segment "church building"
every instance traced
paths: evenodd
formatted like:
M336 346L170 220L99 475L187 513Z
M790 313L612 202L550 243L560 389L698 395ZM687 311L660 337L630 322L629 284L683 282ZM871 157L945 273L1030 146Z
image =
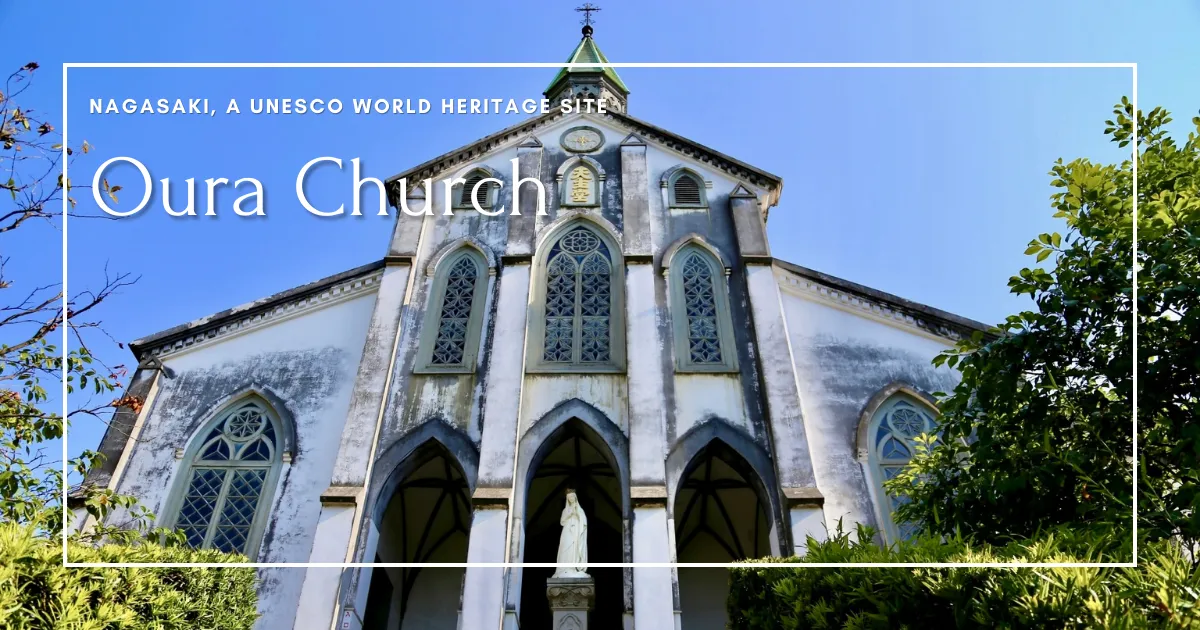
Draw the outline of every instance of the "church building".
M126 392L145 404L119 410L99 448L109 458L87 481L138 497L163 526L181 529L192 546L239 552L260 563L360 563L356 566L259 568L262 630L388 629L537 630L552 628L547 582L554 568L367 566L372 563L554 563L568 490L586 517L588 563L722 563L751 558L805 554L807 537L824 538L828 529L869 523L886 543L908 534L890 518L894 503L881 486L912 454L912 439L936 425L931 392L952 390L959 375L929 360L983 324L774 258L765 231L769 212L797 212L784 201L780 177L635 117L629 89L612 67L562 68L545 89L547 99L603 99L605 114L550 110L388 178L390 206L440 209L428 217L398 215L389 242L372 263L142 338L130 345L139 365ZM631 630L724 628L727 569L669 567L590 567L588 628ZM569 62L607 63L588 25ZM545 213L538 215L535 180L545 191ZM514 160L522 188L513 214ZM461 180L446 196L443 178Z

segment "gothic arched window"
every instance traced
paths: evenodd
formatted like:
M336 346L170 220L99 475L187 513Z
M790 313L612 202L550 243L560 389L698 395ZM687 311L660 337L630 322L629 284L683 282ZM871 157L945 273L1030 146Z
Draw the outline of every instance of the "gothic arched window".
M735 347L724 270L716 258L703 247L692 244L683 247L672 256L669 269L677 370L682 371L736 371L737 367Z
M903 502L902 498L891 496L884 488L883 483L897 475L911 459L915 451L915 440L919 435L936 433L937 426L933 410L910 395L897 393L880 405L871 418L868 428L864 435L869 441L867 459L872 485L872 493L876 500L881 521L880 526L886 540L892 541L910 538L916 531L916 523L896 523L892 514Z
M429 296L415 372L474 372L481 330L488 281L486 261L473 249L464 247L462 251L446 256L437 266Z
M669 182L669 207L693 207L698 208L707 207L706 188L705 182L697 175L688 171L680 170L673 175Z
M621 264L617 247L598 230L584 224L575 224L550 241L544 257L539 257L539 269L545 280L536 287L534 327L531 333L530 367L535 371L618 371L624 366L623 300Z
M464 176L465 183L453 188L452 193L453 209L473 209L472 194L478 202L479 207L490 212L495 202L495 193L497 186L491 182L480 185L481 180L494 177L491 173L482 169L476 169Z
M275 417L266 404L256 398L234 405L198 434L185 454L184 462L169 513L173 518L171 527L182 531L188 544L194 548L241 553L254 559L268 516L271 500L281 465L281 430Z

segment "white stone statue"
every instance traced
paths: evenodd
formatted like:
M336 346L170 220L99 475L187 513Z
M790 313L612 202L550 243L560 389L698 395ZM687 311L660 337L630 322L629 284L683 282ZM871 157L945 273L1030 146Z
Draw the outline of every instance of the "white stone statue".
M566 504L560 518L560 523L563 527L558 549L556 563L560 565L556 569L553 577L587 577L587 519L574 492L569 490L566 496Z

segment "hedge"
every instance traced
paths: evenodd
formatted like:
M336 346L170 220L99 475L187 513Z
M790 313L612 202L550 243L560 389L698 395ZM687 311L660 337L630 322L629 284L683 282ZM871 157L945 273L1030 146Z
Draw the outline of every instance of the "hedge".
M730 628L755 630L913 628L923 630L950 628L1104 628L1108 629L1163 628L1200 628L1200 572L1173 542L1152 543L1139 550L1142 559L1137 568L973 568L951 569L923 568L733 568L728 604ZM972 547L962 542L924 539L886 549L872 542L869 531L856 542L842 533L823 543L809 539L808 555L784 562L862 563L867 562L1080 562L1082 557L1105 562L1109 557L1064 536L1046 536L1034 543L1011 544L1003 548Z
M257 617L256 579L253 567L219 568L63 568L61 541L37 534L33 527L0 522L0 627L14 630L64 628L83 630L145 629L228 630L251 629ZM211 562L246 562L242 556L147 544L133 546L105 545L99 548L71 542L67 554L72 562L144 562L167 563Z

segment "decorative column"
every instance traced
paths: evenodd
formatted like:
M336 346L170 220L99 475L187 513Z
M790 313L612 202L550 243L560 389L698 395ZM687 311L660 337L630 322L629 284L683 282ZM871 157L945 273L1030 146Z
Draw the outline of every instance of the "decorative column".
M628 348L640 350L628 352L627 366L630 430L630 475L632 485L664 486L666 445L663 362L664 345L660 335L660 321L666 321L665 295L658 295L653 264L653 247L648 202L648 183L645 142L631 134L621 145L621 175L623 222L623 252L626 269L626 323Z
M508 227L506 251L507 255L532 256L536 235L538 197L534 190L527 187L521 190L519 195L520 207L514 209L520 214L508 216ZM531 135L523 140L517 147L519 180L530 178L541 181L543 154L543 146L537 138ZM552 189L543 181L547 196L552 195Z
M765 228L757 198L746 186L739 184L730 196L730 203L746 278L763 389L779 484L788 504L787 526L792 530L792 543L789 547L781 535L781 553L804 552L806 533L818 533L816 524L823 523L822 496L816 486L790 341L779 290L765 235Z
M670 521L667 514L667 495L665 486L631 487L633 505L633 562L669 562L675 561L674 544ZM633 569L634 597L634 628L675 628L675 594L678 577L675 569L667 567L639 567Z
M649 184L646 142L632 133L620 144L623 224L623 241L626 269L627 336L629 347L642 350L628 353L627 379L629 406L631 496L633 512L631 548L633 562L672 562L674 553L666 507L665 460L667 450L664 363L670 360L661 335L661 323L668 320L665 311L666 297L653 271L654 227L649 206ZM633 594L633 627L638 628L673 628L674 620L676 572L670 568L634 568L632 572Z
M743 257L754 259L770 256L769 246L766 236L764 220L757 201L757 196L742 184L737 184L730 195L731 213L736 233L739 251Z
M352 393L350 405L330 484L320 497L321 510L308 562L337 563L347 562L355 546L367 473L373 456L378 427L386 397L411 268L411 258L390 256L382 277ZM308 568L306 573L295 624L297 630L332 624L340 592L342 568ZM349 629L361 627L361 611L347 605L339 622Z
M647 170L646 143L636 135L630 134L620 143L621 159L621 182L623 225L623 240L626 255L647 256L652 253L652 237L648 195L650 189Z
M487 379L477 487L473 499L475 509L469 541L468 558L472 561L504 562L508 558L520 559L519 540L509 541L509 520L518 425L518 417L524 380L524 358L526 321L531 269L528 254L510 254L503 255ZM463 598L462 628L499 629L506 608L517 609L515 600L506 605L504 589L516 583L518 594L520 570L469 567L466 571ZM519 521L511 524L514 539L519 538L521 530ZM533 217L529 216L528 237L533 238ZM516 627L515 613L504 624ZM516 245L519 253L523 247L510 241L510 250ZM510 543L516 550L515 555L509 553Z
M804 556L807 552L807 538L810 536L819 542L827 540L827 533L823 510L823 495L815 488L786 488L785 495L789 511L789 518L793 541L793 547L791 551L797 556Z
M314 543L308 561L314 563L345 563L351 543L355 520L356 496L335 497L327 491L321 498L322 507L314 538ZM294 629L301 630L316 627L326 627L332 621L340 591L340 579L344 569L309 567L306 571L298 607ZM361 628L361 611L354 611L347 608L344 621L346 630Z
M556 630L588 630L588 614L594 605L595 592L594 579L589 576L584 577L552 577L547 579L547 594L552 614L552 627Z
M504 562L507 538L509 494L507 490L495 489L477 489L471 499L474 507L468 542L467 562ZM504 569L499 567L493 568L470 567L465 571L459 628L465 629L497 630L501 627L504 610Z

